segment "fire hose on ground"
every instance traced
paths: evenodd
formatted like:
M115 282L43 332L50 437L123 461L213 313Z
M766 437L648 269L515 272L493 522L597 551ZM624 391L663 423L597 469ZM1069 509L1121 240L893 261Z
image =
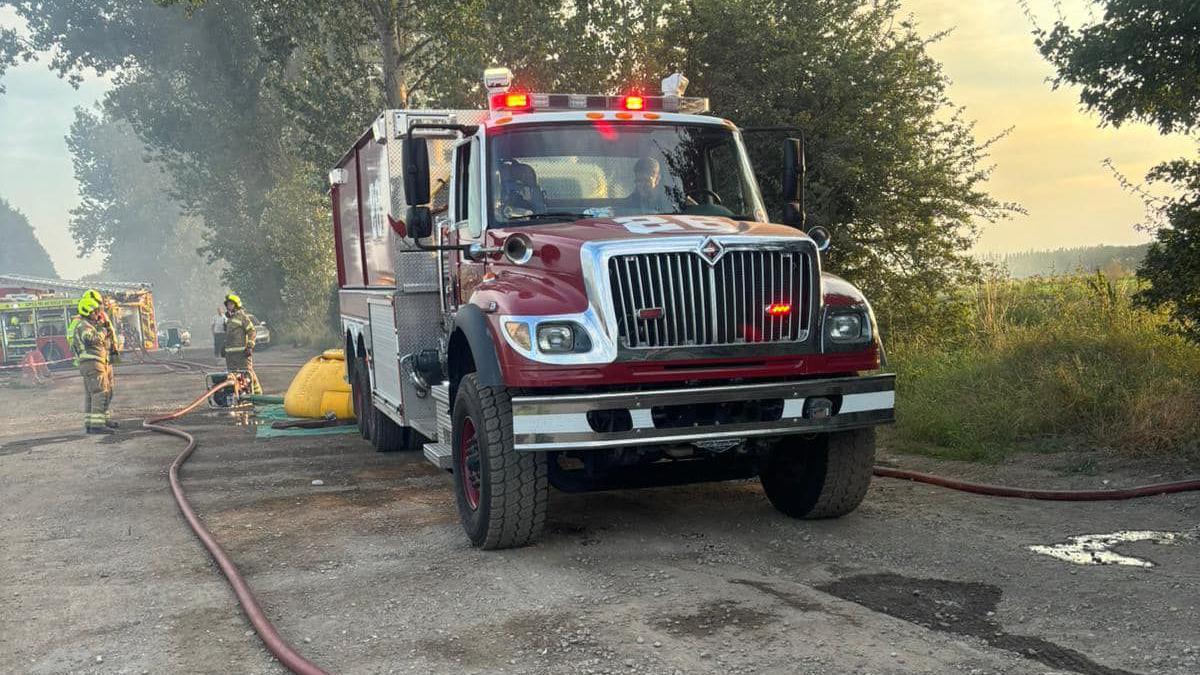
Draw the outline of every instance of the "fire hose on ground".
M245 614L267 649L290 671L303 675L325 675L326 671L306 659L281 636L273 624L265 615L260 604L236 566L193 510L179 479L179 470L197 447L197 442L192 435L180 429L160 425L161 422L178 419L198 407L209 397L226 388L236 387L236 380L228 380L213 387L184 408L172 413L144 420L143 427L154 432L175 436L184 440L188 444L171 465L169 475L171 489L180 511L197 537L208 551L227 579Z
M211 396L227 388L236 388L239 382L231 379L216 385L179 411L143 420L143 429L177 437L186 441L186 446L169 467L169 481L174 498L185 520L224 574L245 614L266 648L290 671L303 675L319 675L327 672L305 658L281 636L271 621L266 617L260 604L236 566L190 506L178 474L198 445L194 437L181 429L160 425L164 421L176 420L193 411ZM1121 500L1158 495L1200 490L1200 480L1188 480L1154 484L1122 489L1090 490L1050 490L1021 488L975 483L918 472L876 465L872 470L875 476L914 481L965 492L991 496L1037 500L1080 501Z
M1196 479L1161 483L1118 489L1086 490L1055 490L1022 488L975 483L924 473L876 465L873 469L874 475L884 477L920 482L954 490L989 496L1034 500L1065 501L1113 501L1200 490L1200 479Z

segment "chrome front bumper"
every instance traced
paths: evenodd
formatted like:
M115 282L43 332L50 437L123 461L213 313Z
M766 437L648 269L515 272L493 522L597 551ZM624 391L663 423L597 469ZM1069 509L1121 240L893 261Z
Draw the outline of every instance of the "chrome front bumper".
M675 444L724 439L740 440L768 436L834 431L892 423L894 419L894 374L774 383L575 395L519 396L512 398L514 444L517 451L581 450L614 448L627 446ZM651 410L657 406L675 406L709 403L780 399L784 402L779 420L667 428L657 428ZM588 411L628 409L633 429L617 432L594 431L588 420ZM840 397L840 404L829 417L815 418L805 416L805 400L816 397Z

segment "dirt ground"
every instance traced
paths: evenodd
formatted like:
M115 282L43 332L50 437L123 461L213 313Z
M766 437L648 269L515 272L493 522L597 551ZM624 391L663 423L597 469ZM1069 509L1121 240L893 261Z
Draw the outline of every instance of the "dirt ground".
M243 571L283 635L331 673L1200 673L1200 492L1112 503L1055 503L992 499L879 478L859 511L837 521L793 521L773 511L755 481L553 497L548 532L536 547L486 553L469 548L457 522L450 479L415 454L378 454L356 435L256 440L245 418L209 412L182 421L202 444L182 475L194 505ZM166 469L180 448L179 440L142 431L130 420L116 437L100 438L80 434L81 385L76 377L39 389L0 388L0 673L281 673L250 629L226 584L178 514L167 487ZM1021 458L1000 466L965 465L884 453L888 463L977 479L1053 487L1100 487L1173 478L1179 467L1114 469L1052 457ZM202 375L132 365L118 372L115 414L126 419L175 408L201 392ZM1075 565L1028 548L1067 542L1070 537L1143 530L1167 533L1114 548L1142 565ZM267 391L283 391L293 371L262 368ZM275 350L260 355L261 362L297 362L304 355Z

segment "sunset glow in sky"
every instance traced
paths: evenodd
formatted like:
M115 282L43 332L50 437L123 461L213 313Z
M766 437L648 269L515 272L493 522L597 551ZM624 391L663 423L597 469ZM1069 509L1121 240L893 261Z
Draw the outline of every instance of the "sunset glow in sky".
M977 122L976 135L981 141L1013 126L1013 132L993 147L994 176L987 189L998 199L1020 203L1030 213L984 228L977 250L988 253L1088 245L1141 243L1149 238L1132 227L1144 216L1140 199L1122 191L1113 173L1101 163L1108 157L1124 175L1139 181L1151 166L1163 160L1197 153L1196 141L1181 137L1162 137L1151 126L1135 125L1116 129L1099 127L1099 119L1080 110L1074 90L1052 91L1047 79L1053 70L1036 52L1029 23L1016 0L903 0L923 36L952 28L953 32L929 48L952 80L951 97ZM27 215L63 277L78 277L99 269L100 260L77 260L67 226L69 209L79 202L65 139L76 105L92 105L107 87L107 83L90 79L77 92L40 64L34 62L10 70L4 80L9 92L0 97L0 194ZM1029 0L1040 24L1050 26L1055 16L1053 0ZM1084 0L1063 0L1069 18L1086 17ZM0 10L0 25L17 26L12 10Z
M1144 210L1138 197L1123 192L1111 170L1101 163L1109 157L1118 171L1139 182L1150 167L1162 161L1196 153L1196 141L1180 136L1164 137L1148 125L1128 125L1117 129L1100 127L1098 117L1082 111L1075 89L1052 90L1048 81L1054 70L1036 51L1031 33L1032 27L1016 0L905 0L905 6L914 18L922 36L953 28L952 33L930 47L931 56L941 61L952 82L950 93L955 103L966 107L967 117L976 120L976 138L983 140L1012 127L1012 133L992 147L995 171L988 190L1000 200L1018 202L1029 214L983 228L979 252L1002 252L1099 244L1133 244L1148 241L1149 236L1132 228L1143 219ZM1050 27L1056 17L1053 0L1028 0L1039 26ZM1061 3L1070 23L1086 19L1087 2L1066 0Z

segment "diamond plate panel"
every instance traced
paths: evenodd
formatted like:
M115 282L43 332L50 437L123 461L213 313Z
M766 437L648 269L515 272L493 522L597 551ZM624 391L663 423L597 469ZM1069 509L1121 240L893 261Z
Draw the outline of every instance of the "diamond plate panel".
M397 293L395 300L396 321L399 353L403 356L428 349L437 349L443 333L438 292L418 293ZM428 393L421 397L410 377L410 364L404 363L399 376L406 420L409 425L431 438L436 435L436 415L433 399ZM415 254L404 254L405 258L415 257Z

